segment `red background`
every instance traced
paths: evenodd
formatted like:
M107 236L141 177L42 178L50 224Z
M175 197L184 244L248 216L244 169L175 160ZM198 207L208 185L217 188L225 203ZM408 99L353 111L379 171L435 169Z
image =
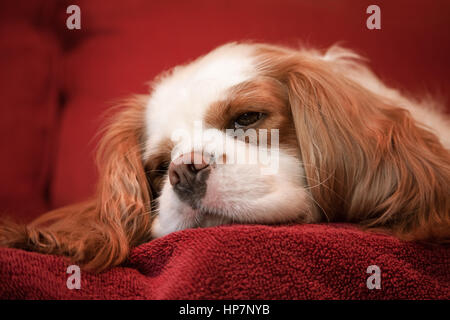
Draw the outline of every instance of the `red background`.
M161 1L130 0L126 1L100 1L13 0L0 3L0 183L0 213L13 215L22 220L27 220L49 209L81 200L92 194L97 179L92 155L97 141L95 134L103 121L102 113L117 100L133 93L147 93L146 83L163 70L188 61L226 42L247 39L290 45L305 44L323 48L338 42L368 57L374 70L390 84L415 94L431 93L443 99L449 99L450 78L449 73L450 40L449 33L450 2L446 0L435 1L295 0L187 1L183 0ZM381 9L381 30L367 30L366 25L366 7L376 3ZM81 7L81 30L67 30L65 21L68 16L66 9L72 3Z

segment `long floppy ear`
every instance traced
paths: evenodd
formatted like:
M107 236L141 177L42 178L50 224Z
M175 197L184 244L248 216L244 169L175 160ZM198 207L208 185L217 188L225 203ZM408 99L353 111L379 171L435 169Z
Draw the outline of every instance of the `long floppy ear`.
M316 204L313 209L319 211L331 221L343 221L356 222L373 229L388 230L403 239L428 240L440 242L450 240L450 153L442 145L436 136L416 122L408 111L366 89L339 73L332 70L327 62L287 51L275 53L270 51L265 61L272 64L273 74L288 87L290 105L308 184L312 186L309 191ZM266 64L265 69L271 70Z
M139 96L123 104L123 110L117 113L105 130L105 134L100 143L97 156L100 178L95 198L89 201L50 212L40 217L26 227L11 223L3 223L0 227L0 245L51 254L67 255L90 271L100 271L124 262L128 256L130 248L150 239L151 221L150 210L151 194L141 157L144 134L144 119L145 97Z

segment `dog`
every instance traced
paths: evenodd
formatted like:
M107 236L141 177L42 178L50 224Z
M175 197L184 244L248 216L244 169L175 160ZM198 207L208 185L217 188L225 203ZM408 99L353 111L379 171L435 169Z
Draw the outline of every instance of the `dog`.
M183 229L237 223L259 223L263 224L341 222L354 223L369 231L386 232L406 241L448 242L450 235L450 121L434 101L412 99L385 85L366 65L364 60L354 52L335 46L324 52L257 43L228 43L186 65L178 66L156 78L148 95L138 95L124 102L107 127L98 149L99 181L95 197L85 202L47 213L26 226L4 221L0 228L0 245L51 254L67 255L90 270L100 271L126 261L131 248L150 240ZM267 155L252 162L250 154Z

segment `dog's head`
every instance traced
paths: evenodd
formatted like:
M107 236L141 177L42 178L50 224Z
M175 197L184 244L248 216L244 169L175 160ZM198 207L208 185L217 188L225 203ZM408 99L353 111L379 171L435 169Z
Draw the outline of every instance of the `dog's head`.
M156 237L187 228L211 226L228 223L258 223L340 221L358 222L371 227L387 227L408 238L424 238L438 236L448 231L441 226L448 226L449 199L448 195L449 173L448 151L443 148L437 137L414 121L408 111L398 106L403 101L382 85L372 73L356 60L357 56L351 52L335 48L324 54L308 50L293 50L282 47L257 44L227 44L186 65L177 67L158 78L153 84L151 94L140 102L139 106L125 111L114 124L103 144L113 161L107 159L100 164L103 174L99 189L106 191L108 200L113 194L113 206L131 221L130 210L142 218L143 212L151 211L151 233Z
M303 166L289 99L289 90L285 81L270 69L272 62L267 60L271 56L264 57L264 47L245 44L230 44L221 47L188 65L176 68L156 82L146 109L146 127L147 138L143 158L148 170L150 181L160 179L155 188L159 196L156 205L158 214L153 224L154 236L161 236L177 230L235 222L248 223L267 223L291 221L311 222L320 220L320 214L312 208Z

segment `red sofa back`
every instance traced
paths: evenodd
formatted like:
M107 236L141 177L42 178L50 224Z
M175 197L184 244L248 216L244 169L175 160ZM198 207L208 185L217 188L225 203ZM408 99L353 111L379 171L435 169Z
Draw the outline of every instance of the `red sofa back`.
M82 200L92 194L96 180L93 152L98 138L95 134L104 121L103 112L119 99L134 93L146 93L148 82L163 70L188 61L226 42L247 39L295 46L301 43L323 49L338 42L368 57L374 70L390 84L416 94L431 93L447 99L450 86L449 68L450 44L448 15L450 11L450 2L445 0L435 1L375 1L381 9L381 30L370 30L366 28L367 8L374 1L338 0L277 0L217 1L199 0L147 1L143 0L113 1L92 0L78 1L43 0L39 1L18 0L0 3L0 146L2 153L0 160L0 213L13 215L22 220L28 220L49 209ZM66 8L73 3L81 8L81 30L68 30L66 26Z

